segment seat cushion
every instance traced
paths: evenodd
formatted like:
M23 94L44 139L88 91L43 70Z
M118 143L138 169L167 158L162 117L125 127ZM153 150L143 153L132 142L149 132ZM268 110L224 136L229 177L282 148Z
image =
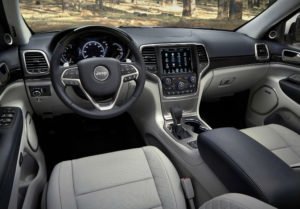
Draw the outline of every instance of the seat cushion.
M296 164L300 163L300 136L296 133L282 126L274 124L270 124L272 125L267 125L263 126L250 128L241 130L241 131L257 141L273 152L276 155L289 165L292 166Z
M184 209L186 208L178 174L174 167L164 154L156 148L152 147L146 147L135 149L122 151L62 162L55 167L50 178L47 196L47 209L144 209L163 209Z
M227 194L219 196L207 202L200 207L200 209L276 209L276 208L252 197L240 194L234 193L229 193L231 194Z

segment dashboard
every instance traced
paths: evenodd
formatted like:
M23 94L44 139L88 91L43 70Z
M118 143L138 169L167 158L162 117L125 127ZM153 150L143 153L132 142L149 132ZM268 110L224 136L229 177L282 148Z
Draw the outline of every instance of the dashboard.
M128 57L130 53L130 51L125 45L115 38L110 36L104 35L93 34L89 34L89 35L81 37L77 39L73 40L66 46L61 59L61 64L67 63L71 64L75 64L81 60L94 57L109 57L117 59L121 61L125 61Z

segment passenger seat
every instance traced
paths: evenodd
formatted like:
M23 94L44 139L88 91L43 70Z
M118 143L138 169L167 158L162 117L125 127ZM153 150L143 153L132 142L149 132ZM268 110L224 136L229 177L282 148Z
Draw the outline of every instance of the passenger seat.
M296 168L300 166L300 135L291 130L280 125L274 124L262 126L250 128L240 130L244 133L254 139L261 144L267 148L280 158L290 166Z

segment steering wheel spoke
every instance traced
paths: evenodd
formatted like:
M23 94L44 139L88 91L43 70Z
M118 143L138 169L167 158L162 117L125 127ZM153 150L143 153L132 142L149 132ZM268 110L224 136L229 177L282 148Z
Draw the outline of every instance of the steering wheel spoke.
M79 73L78 66L76 65L71 65L73 66L65 67L61 67L62 74L61 75L61 82L66 86L79 86L80 84Z
M137 80L139 76L139 72L137 68L134 63L121 63L121 68L122 80L123 82L127 82L135 80Z
M84 88L79 79L79 85L78 85L86 97L89 101L94 107L96 109L100 111L105 111L113 109L115 107L116 103L118 100L121 89L121 85L120 88L119 87L118 91L114 97L113 97L111 101L107 102L100 102L95 100Z

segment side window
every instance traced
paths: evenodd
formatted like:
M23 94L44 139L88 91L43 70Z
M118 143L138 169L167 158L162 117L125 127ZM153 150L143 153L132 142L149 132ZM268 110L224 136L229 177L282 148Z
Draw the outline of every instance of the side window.
M298 48L300 51L300 12L298 12L291 17L285 20L284 20L280 23L272 28L266 35L265 39L268 40L286 45L288 45L286 47Z
M300 13L298 13L295 15L287 21L286 20L285 27L285 32L284 34L286 43L300 48Z

